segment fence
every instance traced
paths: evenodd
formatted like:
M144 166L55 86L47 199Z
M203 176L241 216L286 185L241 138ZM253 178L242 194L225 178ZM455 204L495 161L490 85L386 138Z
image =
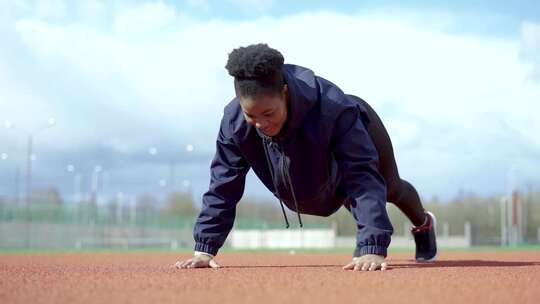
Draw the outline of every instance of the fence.
M162 247L167 248L192 247L192 241L191 230L185 229L173 229L150 227L143 227L89 224L89 225L54 223L50 223L11 221L13 222L0 222L0 248L49 249L68 249L107 248Z
M33 205L27 207L0 204L0 249L12 248L25 249L72 249L105 248L193 248L193 240L192 231L196 215L166 213L159 210L148 208L138 208L125 210L105 205L57 205L53 206ZM335 224L309 224L302 230L284 230L282 221L266 221L256 218L237 218L232 232L224 246L236 248L317 248L354 247L356 237L339 235ZM438 228L438 243L441 248L450 248L500 244L500 238L487 235L472 224L467 223L459 229L453 226L451 230L448 223L442 222ZM414 242L410 233L410 223L407 222L393 233L391 247L414 248ZM463 230L463 235L450 235L450 231ZM540 243L540 227L536 235Z
M356 236L337 236L335 227L334 229L295 229L287 230L283 229L259 230L255 229L247 230L235 230L231 233L230 244L232 248L245 249L266 248L270 249L285 248L354 248L356 243ZM471 232L471 224L467 222L464 228L466 234L449 236L447 224L444 232L437 237L438 246L442 248L466 248L470 247L472 243ZM392 236L392 240L390 245L390 249L397 248L414 248L415 244L411 234L408 229L405 229L404 234Z
M0 205L0 249L78 249L101 248L168 248L172 249L183 248L193 248L194 243L192 232L196 214L177 214L151 208L120 208L116 206L83 204L61 205L41 205L33 204L28 206L12 205ZM267 221L256 219L236 218L234 229L260 229L265 230L283 227L283 223L279 221ZM319 225L307 224L307 228L317 228ZM226 244L230 245L230 237Z
M335 247L335 230L331 229L289 229L251 230L243 230L240 229L232 231L230 238L230 244L232 248L314 248L331 248Z

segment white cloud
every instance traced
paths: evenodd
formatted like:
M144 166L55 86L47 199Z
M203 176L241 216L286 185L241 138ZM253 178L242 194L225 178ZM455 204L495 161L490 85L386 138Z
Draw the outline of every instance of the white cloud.
M521 55L525 62L529 62L532 66L531 70L531 77L540 82L540 23L526 22L522 22L521 31Z
M126 8L116 16L114 25L115 31L118 35L154 35L174 23L174 22L177 17L177 13L175 7L160 2L155 3L146 3L139 6Z
M274 1L272 0L228 0L228 2L229 2L236 6L245 13L257 14L258 13L263 13L269 9L274 5Z
M0 61L0 128L4 129L4 122L9 121L17 125L19 128L30 131L37 128L46 123L48 118L54 116L55 111L48 101L46 96L41 96L33 92L32 87L28 84L15 77L15 73L11 69L5 62Z
M201 9L205 12L206 12L210 11L211 7L210 4L208 0L187 0L187 4L192 7L199 9Z
M538 60L538 25L527 23L523 24L521 44L518 40L451 34L417 26L393 16L391 20L374 16L348 16L330 13L307 13L279 18L263 18L250 21L203 21L180 14L174 7L161 3L136 5L107 11L100 2L93 2L95 9L76 22L65 24L52 23L37 16L29 16L16 22L17 34L24 43L26 60L34 60L35 70L46 78L56 75L58 81L72 81L82 86L81 99L89 92L95 92L99 98L92 99L93 108L126 116L124 129L120 132L109 125L88 127L77 123L79 113L69 106L73 101L60 94L59 100L51 99L46 90L33 87L33 83L24 80L30 76L1 73L12 69L10 61L0 58L0 98L18 103L0 105L1 110L14 116L54 112L64 113L64 120L73 120L74 127L63 130L62 144L79 137L82 131L86 139L105 137L104 144L116 150L126 152L137 148L141 141L149 142L153 134L172 134L211 153L223 107L233 96L232 82L224 68L228 53L235 47L264 41L283 52L287 62L308 66L346 91L364 98L378 110L392 137L402 172L424 185L433 183L431 176L452 173L456 182L470 183L474 189L476 179L466 177L472 172L483 172L486 158L504 168L518 162L531 164L531 156L517 154L508 146L499 146L498 140L508 140L535 153L540 150L540 123L532 116L539 111L540 89L538 84L527 80L530 64L519 59ZM134 126L136 132L127 127L131 117L138 117L148 122L148 126ZM102 113L90 111L84 115L88 121L99 120ZM247 1L262 8L272 6L272 1ZM111 27L97 26L98 21L109 20L110 13ZM431 187L442 192L445 185ZM504 181L498 181L491 189L495 189Z
M78 4L75 8L75 14L80 22L90 25L97 28L102 28L106 25L108 25L109 15L113 12L109 12L107 6L104 1L100 0L86 0L78 3Z
M45 19L50 19L52 20L65 18L66 14L66 3L62 0L40 0L36 2L36 12L38 17Z
M386 128L393 131L393 135L391 139L394 146L404 146L412 143L416 140L418 136L421 136L418 124L413 121L404 119L395 118L393 119L389 119L384 122Z

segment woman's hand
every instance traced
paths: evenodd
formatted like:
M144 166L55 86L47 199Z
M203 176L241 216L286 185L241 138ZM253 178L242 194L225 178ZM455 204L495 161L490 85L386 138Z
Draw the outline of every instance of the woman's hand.
M180 269L199 268L212 268L216 269L221 267L220 265L215 262L211 256L202 254L201 255L197 255L189 259L183 261L179 261L175 263L175 267Z
M344 270L367 271L374 271L378 269L382 270L386 270L388 268L388 264L383 256L372 254L367 254L362 256L353 258L352 262L351 262L343 267Z

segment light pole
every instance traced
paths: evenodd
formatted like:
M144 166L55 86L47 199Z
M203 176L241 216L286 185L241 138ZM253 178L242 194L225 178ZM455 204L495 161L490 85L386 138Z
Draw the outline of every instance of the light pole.
M18 207L19 199L19 166L17 163L15 166L14 187L13 198L14 202ZM7 153L1 153L0 156L0 161L7 161L9 158L9 154Z
M122 223L123 214L124 194L123 192L117 192L116 199L116 213L115 211L116 219L116 224L119 225Z
M175 160L171 160L169 163L169 177L168 181L165 179L161 179L159 180L159 184L161 188L164 188L168 186L170 194L171 192L172 194L175 190L176 182L176 164L177 164ZM159 150L155 147L151 147L148 149L148 153L153 157L157 155ZM194 151L194 147L193 144L187 144L185 147L185 151L188 153L192 153ZM186 186L184 187L188 188L190 187Z
M186 190L185 190L190 196L191 194L191 181L188 179L184 179L183 181L183 185Z
M4 204L1 200L0 202L0 219L3 219L4 215ZM2 161L2 162L8 159L8 154L6 153L1 153L0 156L0 161ZM7 203L7 198L8 196L6 194L6 201Z
M167 181L166 179L162 178L158 180L158 184L161 189L160 188L160 193L162 188L163 189L169 185L170 187L171 183L171 180ZM158 153L158 149L155 147L151 147L148 149L148 153L149 153L151 157L155 157Z
M175 191L176 181L176 169L175 171L176 162L173 160L172 159L169 165L169 193L173 193Z
M27 135L27 155L26 159L27 161L26 184L26 203L29 204L31 199L32 175L32 163L36 158L33 152L33 141L35 136L39 133L46 129L50 128L56 125L56 122L54 118L48 118L47 124L38 129L33 131L29 131L25 129L15 126L12 122L8 121L5 122L5 127L9 129L19 130Z
M191 182L189 179L185 179L183 182L184 187L186 188L186 192L191 196ZM194 147L192 144L188 144L185 149L188 154L192 153L194 151Z
M170 163L170 190L172 193L175 189L174 188L176 184L176 163L173 159ZM185 147L185 151L189 154L193 152L195 147L191 144L187 144ZM184 180L183 183L184 187L189 190L189 185L186 186L186 180Z
M103 201L107 202L109 197L107 192L109 189L109 185L111 178L111 171L110 169L108 170L103 169L101 175L102 173L101 182L101 187L99 188L102 198Z
M92 203L97 204L98 202L98 189L99 175L102 171L103 169L100 165L96 165L94 168L92 176Z
M6 161L8 158L8 154L6 153L0 153L0 161ZM7 199L7 194L6 197Z
M73 194L73 199L75 203L80 203L81 201L81 181L82 177L80 173L78 173L74 165L70 164L66 167L67 172L72 173L73 173L74 177L73 187L74 185Z

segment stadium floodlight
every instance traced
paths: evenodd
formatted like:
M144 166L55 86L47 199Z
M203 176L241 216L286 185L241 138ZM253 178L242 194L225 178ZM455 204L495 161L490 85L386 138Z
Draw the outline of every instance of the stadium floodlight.
M187 188L189 188L189 187L191 184L192 183L188 180L186 179L184 180L183 181L183 186Z
M194 146L191 144L186 145L186 148L185 148L187 152L192 152L194 150Z
M27 162L26 185L26 202L29 203L30 201L32 182L32 162L36 160L37 158L33 151L33 145L34 137L39 133L44 130L52 127L56 125L56 120L52 116L47 120L47 124L43 126L38 129L30 131L20 127L16 126L13 122L9 121L4 121L4 126L9 129L13 129L24 133L27 137L27 156L26 158Z
M92 182L91 186L92 192L91 196L92 198L92 203L98 204L98 192L99 178L100 174L103 170L103 167L100 165L95 165L93 169L92 176Z
M1 153L0 155L0 159L3 160L7 160L8 158L8 154L6 153Z
M81 174L77 172L75 165L69 163L66 167L66 171L70 173L74 174L73 177L74 178L73 183L73 198L74 202L79 203L81 200L81 184L82 176Z
M159 181L159 185L162 187L166 187L167 185L167 181L164 179L160 179Z

